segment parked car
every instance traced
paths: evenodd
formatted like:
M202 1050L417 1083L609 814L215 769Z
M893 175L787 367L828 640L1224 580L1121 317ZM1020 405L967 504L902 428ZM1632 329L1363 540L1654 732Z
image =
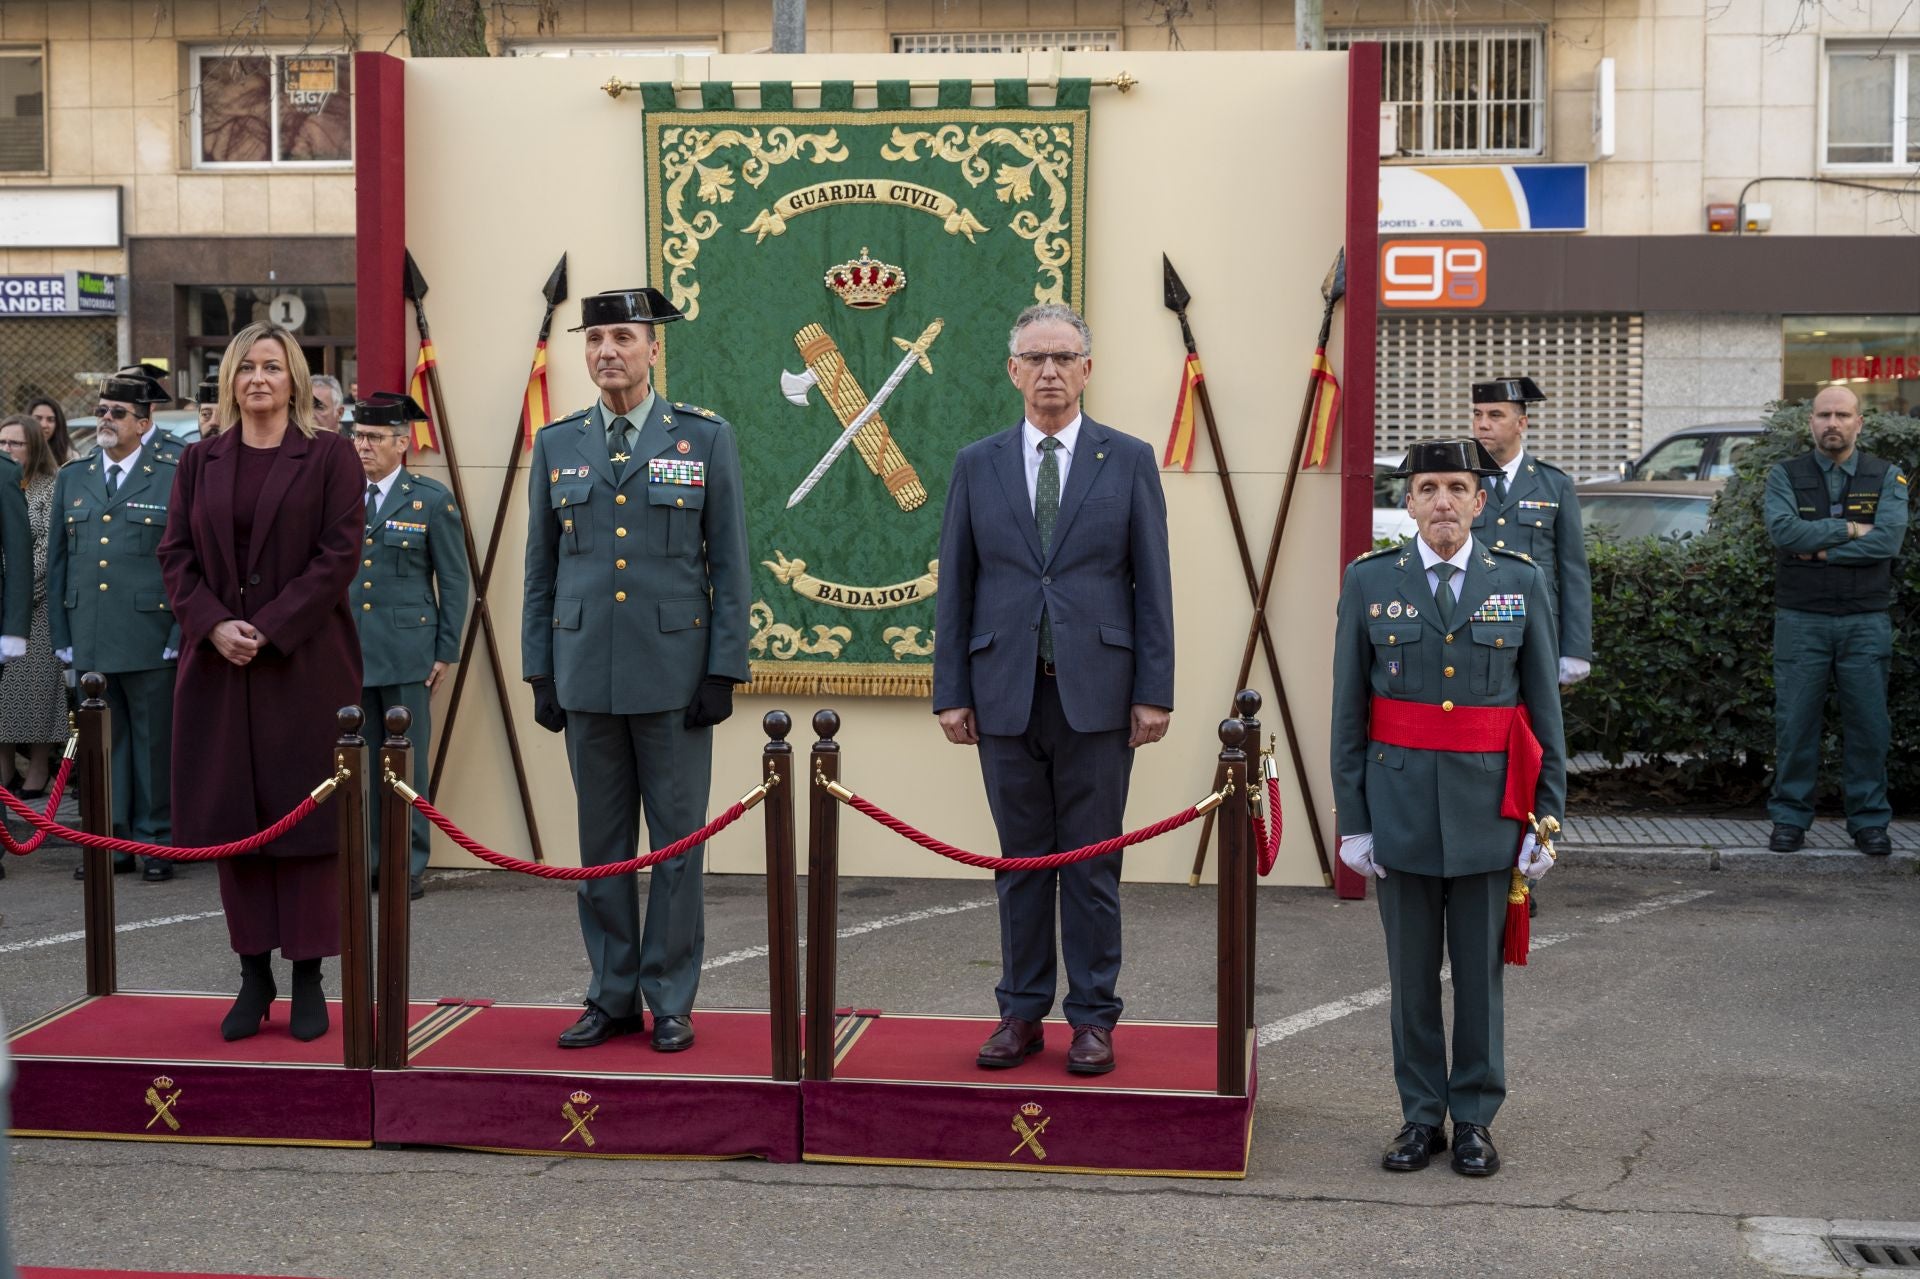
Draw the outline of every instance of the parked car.
M1707 530L1712 503L1724 484L1724 480L1655 480L1587 483L1576 486L1584 531L1589 538L1602 532L1616 540L1656 537L1667 538L1695 536Z
M185 442L196 442L200 437L200 423L197 409L182 410L165 410L154 413L155 424ZM82 457L93 453L97 418L89 415L68 419L68 431L72 446L72 457Z
M1731 476L1740 453L1767 430L1766 425L1756 420L1705 424L1677 431L1656 443L1636 461L1626 465L1621 476L1622 480L1656 482L1722 480Z
M1389 474L1399 468L1402 459L1401 455L1376 455L1374 477L1373 537L1375 541L1404 539L1417 533L1417 525L1404 507L1408 480Z

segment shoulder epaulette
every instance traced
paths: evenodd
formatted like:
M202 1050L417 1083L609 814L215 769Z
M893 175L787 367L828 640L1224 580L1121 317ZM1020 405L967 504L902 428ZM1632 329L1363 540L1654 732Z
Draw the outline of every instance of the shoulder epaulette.
M592 405L583 408L547 424L547 426L554 426L567 423L587 417L592 412Z
M672 406L674 410L690 413L716 421L724 421L723 416L711 409L680 402L673 402Z
M1529 456L1529 462L1539 467L1563 476L1567 474L1563 469L1554 464L1536 456Z
M415 485L441 492L448 492L447 486L434 477L416 472L409 471L408 474Z
M1396 553L1404 549L1404 543L1372 549L1354 558L1350 563L1357 564L1375 558Z
M1523 561L1531 565L1535 563L1533 557L1529 554L1501 547L1486 546L1482 548L1493 554Z

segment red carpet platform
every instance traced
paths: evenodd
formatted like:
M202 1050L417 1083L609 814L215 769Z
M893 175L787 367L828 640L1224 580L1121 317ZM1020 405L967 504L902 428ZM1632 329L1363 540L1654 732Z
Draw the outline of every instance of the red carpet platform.
M375 1140L381 1143L446 1146L514 1153L612 1158L719 1159L754 1157L789 1163L800 1158L798 1084L771 1081L770 1020L766 1012L695 1010L695 1046L674 1055L653 1052L647 1035L627 1035L592 1049L562 1050L555 1040L579 1015L579 1006L522 1005L456 999L410 1006L409 1070L374 1072Z
M234 996L162 992L124 992L79 1001L16 1028L8 1039L18 1072L12 1099L13 1135L211 1143L364 1146L372 1144L372 1091L368 1072L342 1069L338 1002L329 1004L334 1025L327 1035L304 1044L287 1033L288 1001L279 1000L259 1035L230 1044L221 1038L218 1025Z
M995 1020L860 1013L840 1021L833 1080L804 1082L804 1157L807 1161L982 1168L1110 1174L1243 1178L1250 1146L1254 1097L1223 1097L1215 1094L1215 1027L1201 1024L1122 1022L1114 1036L1117 1068L1103 1076L1072 1075L1065 1070L1070 1031L1065 1022L1046 1022L1046 1048L1021 1066L998 1072L974 1064L979 1045L996 1029Z

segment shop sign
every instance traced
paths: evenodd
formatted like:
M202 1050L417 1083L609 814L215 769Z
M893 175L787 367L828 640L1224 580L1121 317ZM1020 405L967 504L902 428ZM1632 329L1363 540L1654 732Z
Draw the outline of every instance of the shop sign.
M1384 165L1379 172L1379 232L1459 232L1584 231L1588 229L1588 166L1584 164L1509 164L1501 165Z
M45 316L116 315L119 309L118 276L89 272L70 271L59 274L0 276L0 316Z
M1444 240L1391 240L1381 243L1380 299L1383 306L1393 309L1475 309L1486 301L1488 255L1484 242L1478 240L1448 239Z
M316 115L325 108L328 101L338 90L338 61L333 56L292 56L285 59L283 64L284 94L286 104L305 114Z
M1832 381L1899 381L1920 378L1920 355L1862 357L1832 357L1830 361Z

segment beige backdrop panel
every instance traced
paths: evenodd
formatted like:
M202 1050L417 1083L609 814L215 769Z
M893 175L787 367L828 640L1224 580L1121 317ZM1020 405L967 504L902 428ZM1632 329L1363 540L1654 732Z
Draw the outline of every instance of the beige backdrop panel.
M1088 231L1088 316L1097 340L1087 407L1094 416L1162 447L1183 357L1177 322L1161 305L1161 252L1169 252L1194 296L1191 312L1258 564L1280 494L1320 310L1319 285L1344 235L1346 69L1342 54L1129 53L1067 56L1065 74L1104 76L1128 69L1141 83L1131 94L1094 90ZM598 89L618 60L424 59L406 63L408 241L431 285L429 307L475 535L482 545L499 496L547 275L562 249L569 253L573 301L558 312L549 356L556 414L592 401L576 324L580 295L646 281L640 96L612 100ZM1144 825L1193 801L1208 789L1250 611L1211 453L1203 444L1192 474L1167 473L1178 628L1177 706L1170 736L1137 759L1127 821ZM996 848L973 751L945 744L924 701L838 697L847 783L930 832L981 852ZM1326 771L1331 633L1338 579L1337 477L1314 472L1302 480L1270 615L1323 828L1333 831ZM526 492L515 483L492 602L513 709L549 860L577 865L573 795L561 740L534 724L518 653ZM526 848L496 697L482 661L475 661L438 804L477 837L509 852ZM1047 75L1050 58L816 56L688 59L686 80ZM796 748L804 754L820 699L743 697L715 740L714 807L755 783L763 713L777 705L794 715ZM850 812L843 817L843 870L856 875L982 875L924 853ZM1183 881L1195 848L1197 826L1126 853L1129 880ZM1288 769L1286 839L1273 883L1321 883L1298 792ZM749 818L710 847L710 867L747 873L762 868L760 823ZM470 864L466 855L436 835L435 865ZM981 423L982 434L1018 420L1019 399L1009 386L1004 422ZM1265 672L1254 673L1276 724Z

